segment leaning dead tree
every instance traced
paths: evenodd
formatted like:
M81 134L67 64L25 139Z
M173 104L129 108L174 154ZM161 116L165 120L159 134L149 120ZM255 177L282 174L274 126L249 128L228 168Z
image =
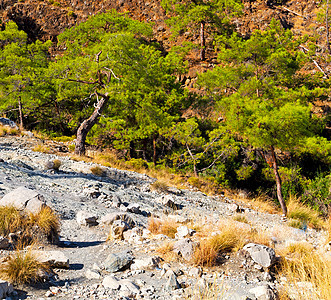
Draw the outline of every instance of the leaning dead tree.
M77 131L77 134L74 153L80 156L85 155L86 147L86 139L89 132L92 128L99 120L103 111L107 106L109 102L110 98L108 93L101 93L96 91L90 95L90 98L94 96L97 98L97 102L94 105L94 110L90 117L82 122ZM97 75L97 79L94 81L86 81L70 79L69 80L85 84L89 84L96 85L102 89L106 88L107 84L109 84L111 77L113 77L117 80L120 80L114 73L110 68L103 67L107 71L98 70ZM102 52L101 50L96 56L96 62L99 63L99 57Z

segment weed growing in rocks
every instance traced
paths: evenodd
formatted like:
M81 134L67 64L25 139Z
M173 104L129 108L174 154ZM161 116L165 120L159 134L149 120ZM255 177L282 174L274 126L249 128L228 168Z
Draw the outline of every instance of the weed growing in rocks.
M171 238L174 238L177 231L177 227L178 227L181 225L172 220L159 220L152 217L152 218L149 219L148 224L148 230L153 234L163 234Z
M0 264L0 278L11 282L17 284L24 284L39 281L42 273L49 271L49 267L45 264L39 262L34 256L30 250L26 251L16 250L13 254L8 257L4 263Z
M43 144L39 144L35 146L32 150L36 152L40 152L48 154L52 153L51 152L51 150L49 146Z
M104 169L98 166L93 166L95 167L91 167L90 170L93 175L99 176L102 177L100 176L105 176L105 172L106 173Z
M9 127L10 126L1 126L0 124L0 137L7 135L19 135L20 131L18 129Z
M237 214L233 216L233 220L235 220L235 221L244 223L249 224L249 222L246 217L247 216L245 216L241 214Z
M313 228L317 229L321 229L324 225L322 220L319 215L318 212L310 208L299 203L296 199L292 198L291 198L288 204L288 217L294 219L299 220L306 223Z
M0 206L0 235L7 236L11 233L15 233L20 232L19 236L17 236L17 242L30 243L35 240L41 237L41 236L46 237L48 241L54 242L58 240L58 238L60 227L60 223L58 218L55 214L51 208L47 207L42 208L39 212L35 214L31 214L27 215L13 207L4 206Z
M156 181L150 185L151 190L155 191L159 193L167 193L169 188L167 184L161 181L158 180Z

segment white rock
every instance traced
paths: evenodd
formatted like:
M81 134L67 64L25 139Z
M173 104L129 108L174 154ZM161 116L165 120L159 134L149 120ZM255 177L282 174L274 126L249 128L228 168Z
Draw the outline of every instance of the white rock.
M50 264L51 267L62 268L69 268L69 260L65 255L63 252L55 250L51 251L45 251L35 250L33 251L32 252L35 257L36 257L38 261L42 263L46 263Z
M113 289L114 290L118 290L120 287L120 285L119 281L116 277L112 275L108 275L103 279L102 284L105 288Z
M177 239L181 239L186 238L192 236L195 231L191 229L190 229L186 226L179 226L177 229L177 234L176 232L175 236Z
M98 217L96 216L92 213L86 211L82 211L82 210L78 212L76 218L78 224L82 226L94 226L98 224L97 221Z
M0 206L13 206L19 210L25 210L28 212L34 213L38 213L46 204L45 204L43 196L36 191L22 187L20 187L16 189L5 195L0 201Z
M85 273L85 277L88 279L100 279L101 277L100 273L98 271L87 269Z
M120 281L121 289L122 290L127 290L135 294L139 293L140 287L133 282L129 280L125 279L124 279Z
M149 257L142 259L135 259L133 264L130 266L131 270L152 269L153 269L158 265L161 260L161 258L157 256L152 256L154 257Z
M250 243L243 247L243 250L247 251L250 255L253 260L254 261L264 267L270 267L276 260L276 255L274 250L264 245Z
M257 299L258 300L276 300L277 298L277 294L271 289L269 285L263 285L256 287L249 290L250 293L254 295Z

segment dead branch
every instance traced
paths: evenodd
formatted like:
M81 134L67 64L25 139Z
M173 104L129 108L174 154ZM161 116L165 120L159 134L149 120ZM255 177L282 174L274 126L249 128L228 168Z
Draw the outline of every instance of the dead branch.
M306 16L304 16L298 13L287 8L282 6L281 8L280 6L280 8L289 12L295 15L302 17L302 18L307 20L309 18Z
M329 76L328 75L317 62L317 61L312 58L311 58L313 62L319 71L323 73L324 76L328 79L329 79ZM308 49L305 47L301 45L299 47L303 49L303 53L305 50L308 54L309 53L309 49Z

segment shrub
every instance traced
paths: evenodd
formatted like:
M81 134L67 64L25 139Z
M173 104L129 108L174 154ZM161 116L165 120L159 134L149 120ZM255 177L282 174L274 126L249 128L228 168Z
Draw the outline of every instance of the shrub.
M32 150L36 152L40 152L48 154L51 154L52 152L49 146L43 144L39 144L35 146Z
M106 172L105 169L102 168L98 166L93 166L95 167L91 167L90 170L93 175L100 176L105 176Z
M156 181L150 185L151 190L153 190L159 193L164 193L168 192L168 188L169 188L167 184L161 181L158 180Z
M16 284L24 284L28 283L35 282L41 279L40 276L43 271L48 271L49 267L46 265L39 262L30 251L24 252L17 249L14 254L8 257L6 261L0 265L0 278L4 279Z
M55 170L59 170L59 169L62 164L60 160L56 159L53 161L53 169Z
M189 177L187 181L188 183L189 184L194 187L199 188L197 189L201 188L202 184L201 180L199 178L195 177Z
M0 206L0 235L6 236L10 233L13 233L22 230L22 229L26 223L26 221L24 218L16 208L9 206Z
M140 158L138 159L133 158L131 159L130 160L126 162L126 164L136 170L145 169L149 168L148 167L148 165L146 161Z
M288 205L288 217L294 219L299 220L306 223L312 227L318 229L322 228L323 226L323 222L321 218L319 216L318 212L300 203L296 199L292 197L289 202Z

